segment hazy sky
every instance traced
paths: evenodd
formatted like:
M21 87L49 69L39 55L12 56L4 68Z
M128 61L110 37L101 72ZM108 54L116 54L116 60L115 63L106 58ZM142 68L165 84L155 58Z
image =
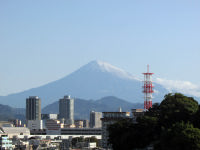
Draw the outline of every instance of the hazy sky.
M156 77L174 80L188 81L200 85L199 75L200 73L200 0L168 0L164 1L158 0L80 0L29 0L0 0L0 95L4 95L39 86L58 79L65 76L74 71L83 65L93 60L101 60L123 69L137 76L141 76L142 72L146 71L146 65L149 64Z

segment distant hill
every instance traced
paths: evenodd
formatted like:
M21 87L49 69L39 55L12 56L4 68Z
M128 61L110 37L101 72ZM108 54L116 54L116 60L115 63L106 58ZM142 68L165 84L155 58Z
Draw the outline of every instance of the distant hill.
M99 112L114 111L118 111L120 106L122 109L122 111L131 111L131 109L136 108L143 108L143 103L132 103L112 96L108 96L98 100L86 100L77 98L74 100L75 114L74 114L75 119L89 119L89 112L93 110ZM55 102L43 108L42 112L45 113L58 113L59 111L59 105L58 101Z
M21 108L13 108L7 105L4 105L0 104L0 121L7 121L11 119L19 119L23 121L25 120L25 109Z

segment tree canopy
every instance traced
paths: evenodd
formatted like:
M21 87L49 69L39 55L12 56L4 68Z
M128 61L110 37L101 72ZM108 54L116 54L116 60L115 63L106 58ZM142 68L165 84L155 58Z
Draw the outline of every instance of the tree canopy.
M172 93L165 95L164 100L160 104L156 103L143 116L137 118L137 123L132 122L134 121L124 119L116 123L111 125L108 129L109 133L109 141L113 146L114 150L124 149L128 149L132 150L133 149L144 148L150 145L153 145L155 150L178 150L180 149L185 150L187 149L196 150L200 149L200 107L197 102L194 98L185 96L179 93L171 94Z

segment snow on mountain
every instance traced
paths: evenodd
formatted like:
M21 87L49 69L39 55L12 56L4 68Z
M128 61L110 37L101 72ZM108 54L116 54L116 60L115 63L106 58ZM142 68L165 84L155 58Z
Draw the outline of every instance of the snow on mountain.
M87 66L87 70L98 70L104 72L108 72L114 75L124 79L128 79L139 80L138 78L127 72L121 69L110 64L109 63L97 60L98 61L93 61L89 63L85 66L84 67L85 70Z

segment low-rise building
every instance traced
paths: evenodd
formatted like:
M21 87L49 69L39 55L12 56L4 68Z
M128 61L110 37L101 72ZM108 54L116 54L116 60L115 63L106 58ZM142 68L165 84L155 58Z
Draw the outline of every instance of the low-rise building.
M61 131L61 135L83 135L81 136L88 135L94 136L97 135L101 135L102 131L102 129L100 128L62 128Z
M43 120L28 120L27 122L27 126L30 130L37 129L43 129Z
M8 150L13 149L12 140L8 138L10 137L4 135L0 137L0 148L3 149L7 150L8 148Z
M58 119L58 114L41 114L42 121L43 120L54 119Z
M29 136L30 134L30 130L28 128L24 127L1 127L0 129L2 134L6 135L4 134L8 135L9 138L12 138L14 136L18 136L22 135L25 136Z
M50 119L48 120L46 120L46 130L47 128L46 132L47 134L52 135L59 135L60 133L60 129L63 128L64 128L64 124L59 121L61 120Z
M46 135L46 129L32 129L34 130L30 130L30 134L33 135Z
M75 127L78 128L83 128L83 120L77 120L73 121L75 122Z
M144 115L145 111L144 109L132 109L132 112L133 118L136 118Z
M64 128L64 124L59 121L61 120L50 119L46 121L46 126L47 130L59 130L60 128Z

